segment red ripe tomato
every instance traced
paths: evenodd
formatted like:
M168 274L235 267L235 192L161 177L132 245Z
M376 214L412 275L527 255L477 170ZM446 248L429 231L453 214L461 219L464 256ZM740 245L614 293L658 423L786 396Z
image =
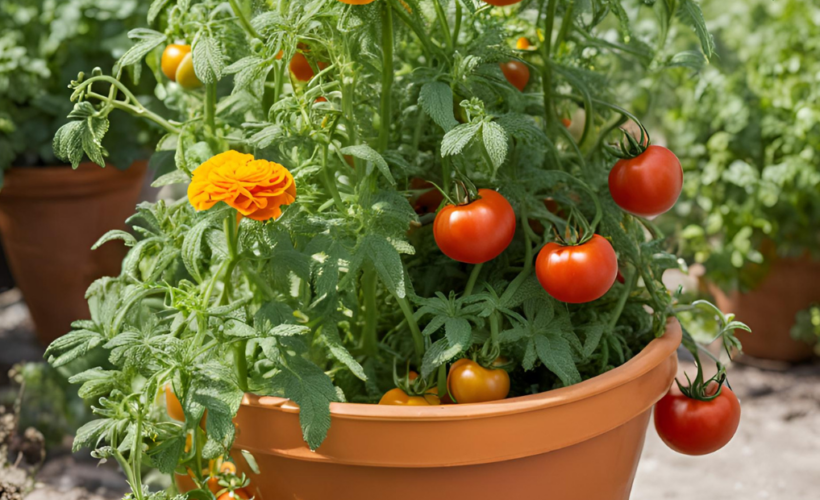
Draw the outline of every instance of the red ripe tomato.
M524 88L526 87L530 77L530 71L526 64L519 61L511 61L499 64L505 77L514 87L523 92Z
M428 390L426 395L422 396L410 396L399 388L394 388L384 394L378 405L412 406L437 406L441 404L440 400L436 393L435 389Z
M191 46L182 44L169 44L164 50L161 59L161 69L165 76L172 81L176 81L176 75L177 69L185 56L191 52Z
M427 190L419 195L411 202L417 214L422 215L433 213L437 210L444 198L443 194L431 183L421 178L413 178L410 182L410 188L413 190Z
M536 274L540 283L551 296L560 301L570 303L586 303L600 298L611 288L616 278L618 270L617 256L608 240L596 234L588 241L580 245L564 246L554 242L549 243L543 247L536 260Z
M654 416L655 427L663 441L672 449L682 454L698 456L715 452L727 444L735 434L739 424L741 409L738 399L728 387L723 386L718 397L710 401L702 401L690 398L681 393L677 385L673 384L672 389L656 404Z
M478 193L480 198L464 205L447 205L438 212L433 224L434 237L438 246L445 255L457 261L473 264L483 263L493 259L499 255L510 245L515 232L516 218L512 205L500 194L490 189L480 189Z
M521 2L521 0L484 0L486 4L487 3L494 6L507 6L515 4Z
M483 367L474 361L465 358L456 362L452 365L448 375L448 388L458 404L478 403L506 399L510 389L510 379L508 373L502 369L491 370Z
M661 214L673 207L681 192L683 184L683 172L678 158L669 150L661 146L651 145L644 152L635 158L618 160L609 175L609 188L614 201L625 211L640 216L649 217Z

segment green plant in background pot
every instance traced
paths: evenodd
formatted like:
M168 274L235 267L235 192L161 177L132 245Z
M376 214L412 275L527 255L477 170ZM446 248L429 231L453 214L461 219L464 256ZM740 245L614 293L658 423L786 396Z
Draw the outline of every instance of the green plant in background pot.
M711 30L716 36L718 56L697 80L682 72L673 82L677 104L663 114L660 122L671 148L679 155L687 176L681 201L676 208L679 239L684 256L706 266L706 278L721 307L739 313L760 335L744 338L745 352L756 356L794 361L810 354L810 345L795 343L788 337L796 312L820 300L820 262L818 258L820 207L820 91L815 83L820 66L815 55L820 49L820 7L801 1L770 2L759 0L737 3L707 1L704 6Z
M109 130L109 118L123 112L145 117L167 131L154 154L176 166L154 184L187 184L186 199L141 204L130 221L137 236L115 229L97 243L121 240L130 248L119 276L100 279L87 290L92 319L74 323L75 330L51 344L46 356L57 367L102 347L111 363L75 375L84 395L99 399L98 418L78 431L74 447L93 447L95 457L118 460L137 499L169 497L177 492L149 492L141 477L146 464L172 476L192 498L382 499L387 484L425 484L431 498L453 498L453 491L488 499L501 489L519 499L550 490L556 498L627 499L652 405L666 395L669 411L660 421L670 444L685 453L702 454L725 445L738 427L739 405L725 382L725 370L671 390L681 332L674 315L698 310L717 320L715 335L730 350L739 347L732 331L745 326L705 303L683 304L661 282L663 271L680 266L656 226L646 219L672 207L682 186L681 167L671 152L653 144L640 124L636 138L618 131L627 119L641 121L622 107L602 68L616 68L621 57L649 72L681 60L665 48L669 27L681 18L701 34L704 58L713 50L697 4L688 0L639 8L639 18L660 18L655 28L638 36L621 2L526 1L506 10L473 0L154 1L148 12L149 27L131 31L136 44L123 55L113 76L96 70L72 81L75 120L58 131L54 149L65 159L86 155L103 165L100 142L78 140ZM173 121L143 108L122 75L145 60L157 81L156 93L175 114ZM713 420L699 411L693 418L724 430L696 447L682 428L674 400L683 397L699 409L720 407ZM582 107L587 117L576 140L560 117ZM611 464L595 481L581 481L593 459ZM699 359L699 349L685 331L683 344ZM531 38L533 46L512 50L521 34ZM418 496L409 489L390 494L402 500ZM665 189L648 192L653 179Z
M100 169L79 164L82 157L72 159L73 166L81 171L73 173L56 158L52 150L53 137L58 128L69 121L66 82L83 69L96 66L110 68L129 45L125 31L137 25L144 17L147 7L136 0L112 1L76 0L65 1L33 0L0 0L0 230L11 270L29 305L41 340L46 343L67 332L73 319L88 316L83 292L93 280L101 276L115 273L123 256L121 249L105 249L92 258L89 248L98 237L112 227L117 227L132 209L141 187L146 164L133 162L145 157L145 144L155 139L155 134L145 122L124 114L117 118L103 144L111 162L117 168ZM149 94L151 87L142 86L133 92ZM96 142L99 138L92 135L79 140ZM130 74L136 82L139 73L133 70ZM133 165L128 172L119 172Z

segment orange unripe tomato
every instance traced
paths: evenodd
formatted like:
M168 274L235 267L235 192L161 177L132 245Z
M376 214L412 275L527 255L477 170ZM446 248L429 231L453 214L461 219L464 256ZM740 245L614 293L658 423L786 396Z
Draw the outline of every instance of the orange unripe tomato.
M315 75L313 69L304 54L297 52L290 61L289 67L295 78L300 81L307 82L311 80ZM326 68L327 64L321 61L317 63L320 70Z
M494 6L507 6L515 4L520 2L523 0L484 0L484 2Z
M178 421L185 421L185 415L181 403L174 393L171 384L167 384L165 387L166 405L166 410L169 417Z
M239 488L232 491L228 491L219 496L217 500L237 500L235 499L244 500L250 500L250 494L243 488Z
M220 466L220 473L225 474L230 474L235 475L237 470L235 465L233 462L225 461Z
M450 392L459 404L478 403L506 399L510 389L510 381L508 373L502 369L488 369L469 359L463 359L453 364L448 375L448 385Z
M203 85L196 75L194 69L192 53L188 53L182 60L176 71L175 80L181 87L187 90L195 89L200 87Z
M525 50L530 49L531 45L529 41L526 37L521 37L517 40L516 44L516 48L520 50Z
M572 124L572 121L568 118L564 117L566 118L561 118L561 121L565 128L569 128Z
M323 96L321 96L316 99L315 99L314 103L327 102L327 99Z
M500 64L501 69L507 81L519 90L523 92L524 88L526 87L530 77L530 71L526 64L519 61L511 61Z
M376 0L338 0L342 3L349 5L366 5L371 3Z
M430 390L423 396L410 396L399 388L394 388L383 395L378 405L412 406L437 406L441 404L440 400L436 393L435 389Z
M176 81L176 74L177 70L185 56L191 52L191 46L183 44L169 44L164 50L161 59L161 69L164 75L172 81Z

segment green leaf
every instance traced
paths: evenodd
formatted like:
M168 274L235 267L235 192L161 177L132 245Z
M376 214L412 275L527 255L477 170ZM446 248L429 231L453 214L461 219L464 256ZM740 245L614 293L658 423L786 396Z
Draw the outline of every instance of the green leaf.
M382 156L376 151L366 144L359 145L349 146L341 149L342 154L349 155L362 159L369 162L366 174L371 175L374 164L391 185L397 184L390 171L389 166Z
M317 449L323 442L330 427L330 403L339 401L336 390L330 379L320 368L299 356L288 357L288 369L275 374L271 380L271 384L282 392L286 398L292 400L300 406L300 422L304 440L312 450Z
M442 82L431 82L424 84L419 95L419 105L433 120L437 124L446 132L448 132L459 124L455 118L453 108L453 92L449 85Z
M131 30L128 34L129 38L134 39L139 41L124 53L115 66L115 74L118 68L123 68L135 64L140 63L145 56L151 51L167 41L165 35L156 31L145 28Z
M449 360L453 358L462 352L461 346L451 346L446 338L442 338L435 342L428 348L423 357L422 363L421 374L422 378L426 378L431 374L440 366Z
M168 185L176 184L189 183L191 178L185 171L181 170L175 170L161 176L152 182L151 186L156 188Z
M460 154L467 145L471 142L482 126L482 122L476 122L459 125L446 133L441 144L441 153L442 157L456 155Z
M150 458L154 466L163 474L171 474L177 466L180 458L183 454L186 442L186 437L183 433L170 439L165 440L157 446L148 450L147 454Z
M713 55L716 49L714 40L706 25L700 5L695 0L680 0L680 4L678 10L678 14L681 20L692 28L697 35L700 42L703 53L707 59Z
M338 326L332 318L324 322L321 330L320 337L330 352L332 356L345 365L359 380L367 381L368 379L361 364L355 359L343 344L338 332Z
M72 447L72 452L75 452L85 447L94 447L112 427L115 421L104 418L90 421L78 429L75 435Z
M483 127L483 143L492 162L492 167L497 170L504 162L506 158L508 145L508 139L505 131L503 127L497 123L493 122L484 122Z
M126 231L120 230L111 230L105 234L92 246L92 250L95 250L107 242L119 239L123 241L127 247L131 247L136 244L136 240L133 235Z
M98 332L89 330L81 329L83 330L75 330L57 339L48 346L44 355L50 364L56 368L67 364L75 359L85 355L91 350L100 345L106 340L104 336Z
M199 262L203 256L202 245L202 238L205 231L213 225L213 221L210 217L206 217L191 228L185 236L182 245L182 255L183 264L191 275L196 281L201 283L203 279L199 267Z
M149 8L147 16L147 20L148 24L152 24L159 14L160 14L167 4L169 0L153 0Z
M572 352L569 344L561 335L549 334L547 335L538 335L534 337L535 350L542 363L552 372L556 374L565 386L568 386L580 382L581 378L572 357Z
M95 399L108 394L118 385L118 377L121 372L110 370L105 370L99 367L95 367L70 377L68 380L70 384L82 384L78 391L78 395L82 398L88 400Z
M669 60L665 66L668 68L675 67L686 67L698 71L702 69L708 62L708 61L704 54L698 51L691 50L689 51L683 51L676 54L671 58Z
M445 335L449 346L454 349L458 348L463 351L470 347L472 338L472 328L469 322L463 318L448 318L445 322Z
M394 294L400 298L404 298L406 294L405 285L405 276L400 254L396 249L387 239L373 235L366 235L361 244L360 252L364 253L375 268L383 284Z
M222 78L225 57L221 50L219 42L206 33L201 31L195 39L192 49L192 54L195 74L199 80L206 84L215 83Z

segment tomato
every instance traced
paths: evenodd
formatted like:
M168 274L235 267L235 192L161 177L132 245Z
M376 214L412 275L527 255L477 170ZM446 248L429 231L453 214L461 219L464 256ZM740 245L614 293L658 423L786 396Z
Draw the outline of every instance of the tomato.
M561 118L561 121L565 128L569 128L571 126L572 122L569 118Z
M186 440L184 449L184 453L188 453L191 450L192 446L193 439L192 434L188 433L187 435L186 433Z
M191 52L191 46L183 44L169 44L164 50L161 59L161 68L163 73L172 81L176 81L176 72L181 62L186 55Z
M529 41L526 37L521 37L517 40L516 44L516 48L520 50L525 50L530 49L531 45Z
M297 52L290 61L289 67L295 78L300 81L307 82L311 80L315 75L313 69L304 54ZM328 65L320 60L317 64L320 69L324 69Z
M633 214L645 217L655 216L664 213L674 206L681 192L683 184L683 172L678 158L670 151L662 146L650 145L644 152L635 158L618 160L609 175L609 188L614 201L624 210Z
M686 455L703 455L717 451L727 444L735 434L739 424L741 409L736 395L726 386L722 387L720 395L712 401L702 401L690 398L682 393L674 383L672 389L656 404L654 418L655 426L661 438L671 449Z
M490 189L480 189L478 193L480 198L464 205L446 205L437 214L433 224L434 238L441 251L450 258L461 262L473 264L483 263L493 259L502 253L512 241L516 226L516 218L512 205L500 194Z
M536 274L540 283L551 296L560 301L570 303L585 303L598 299L610 289L616 279L618 268L617 257L614 250L608 240L596 234L588 241L580 245L564 246L555 242L547 243L540 252L536 261Z
M166 405L166 410L169 417L178 421L185 421L185 415L181 404L179 400L175 395L171 384L167 384L165 387Z
M215 495L222 489L222 486L218 484L219 478L216 476L208 476L206 483L209 490Z
M515 4L521 2L521 0L484 0L484 2L494 6L507 6Z
M410 183L410 188L414 190L427 190L416 197L412 202L414 209L418 215L424 215L429 213L433 213L437 210L444 198L443 194L431 183L421 178L413 178Z
M198 78L195 73L194 69L192 53L188 53L182 60L175 73L175 81L183 88L187 90L195 89L202 86L202 82Z
M249 500L251 497L245 488L239 488L232 491L228 491L222 494L218 498L218 500L235 500L233 499Z
M451 366L448 376L448 388L458 404L478 403L505 399L510 389L510 379L508 373L502 369L486 369L474 361L465 358L458 361Z
M399 388L394 388L384 394L379 403L379 405L414 406L437 406L441 404L439 397L436 394L436 389L429 390L427 394L423 396L410 396Z
M371 3L376 0L338 0L342 3L349 5L366 5Z
M314 103L327 102L327 99L323 96L319 96L314 102Z
M511 61L499 64L505 77L514 87L523 92L524 88L526 87L530 77L530 71L526 64L519 61Z
M234 463L228 461L224 461L220 466L219 470L221 474L230 474L235 475L236 473L236 467Z

